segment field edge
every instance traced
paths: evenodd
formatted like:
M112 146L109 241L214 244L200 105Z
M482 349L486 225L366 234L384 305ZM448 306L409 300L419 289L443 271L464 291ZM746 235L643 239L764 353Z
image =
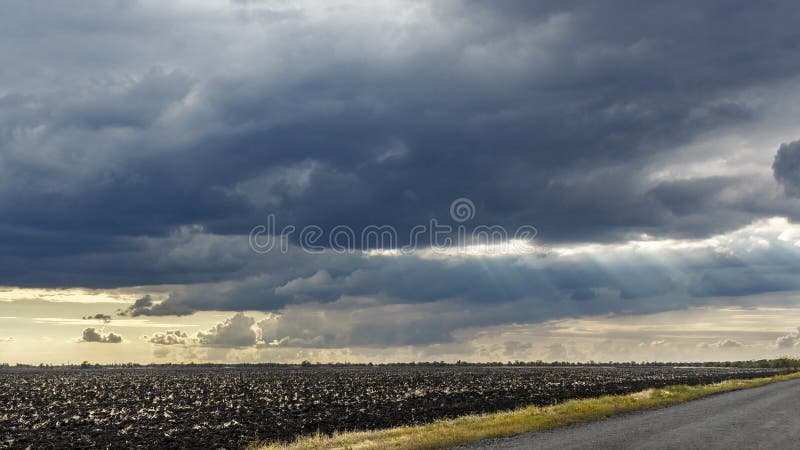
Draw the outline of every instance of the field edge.
M743 380L731 380L705 385L677 385L651 389L637 393L570 400L551 406L527 406L515 410L438 420L427 424L366 431L336 433L331 436L323 435L303 436L291 443L254 443L249 446L249 450L300 450L323 449L427 450L444 449L485 439L508 437L528 432L545 430L608 417L624 413L648 410L669 406L715 394L757 387L772 383L800 378L800 371L783 375Z

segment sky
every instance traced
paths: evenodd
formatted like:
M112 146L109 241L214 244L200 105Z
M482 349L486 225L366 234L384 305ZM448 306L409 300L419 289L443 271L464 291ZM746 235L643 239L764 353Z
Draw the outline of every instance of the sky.
M21 0L2 3L0 10L0 228L0 362L21 363L392 361L629 360L689 361L763 358L800 355L800 17L795 1L464 1L217 0L52 2Z

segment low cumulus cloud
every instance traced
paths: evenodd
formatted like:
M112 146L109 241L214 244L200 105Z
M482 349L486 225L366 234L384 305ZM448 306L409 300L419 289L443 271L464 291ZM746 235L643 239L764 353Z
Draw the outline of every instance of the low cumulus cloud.
M145 336L148 342L157 345L184 345L190 342L191 339L187 333L179 330L168 330L162 333L157 333L149 337Z
M796 331L780 337L776 339L775 343L775 347L781 350L787 350L794 349L800 346L800 329L799 327L797 331Z
M200 332L197 336L201 345L216 347L243 347L256 345L259 341L259 335L258 330L254 327L256 320L252 317L246 315L241 312L220 323L206 332Z
M672 328L655 327L664 332L673 333L674 337L650 337L639 334L609 337L601 331L596 336L606 336L602 342L587 342L586 328L581 330L579 339L565 341L563 330L550 328L544 323L521 327L487 329L470 327L473 323L486 324L484 320L470 321L469 316L492 315L491 309L469 310L452 305L376 305L366 308L364 299L352 299L356 303L362 303L363 309L348 309L346 303L333 304L326 308L313 308L309 305L286 309L283 315L271 314L260 320L247 313L239 312L218 323L208 331L191 334L177 330L169 330L146 337L156 358L177 357L185 361L207 358L223 360L230 356L247 358L257 354L277 360L295 360L326 356L335 359L334 355L379 355L385 348L392 348L393 355L412 360L426 357L492 360L542 360L556 361L621 360L690 360L713 359L723 355L737 355L754 359L766 354L780 355L800 348L800 329L779 338L773 343L745 343L747 338L723 337L698 344L694 338L683 338L681 322L675 322ZM494 322L498 324L518 323L520 305L513 305ZM505 335L510 331L532 330L531 334L522 333L510 341ZM459 309L464 309L463 315L453 318L446 316ZM460 330L456 334L459 340L453 339L453 330ZM374 356L373 360L393 360Z
M107 314L99 313L97 314L83 317L84 320L99 320L104 322L107 323L111 322L112 318L113 317Z
M640 342L638 346L641 348L645 348L654 349L665 347L671 345L670 343L665 340L661 339L662 340L654 340L647 342Z
M742 348L745 345L736 340L732 339L722 339L712 343L705 343L698 346L699 348L712 349L729 350Z
M82 336L79 342L94 343L121 343L123 340L121 336L111 332L106 333L102 330L97 329L92 327L84 329Z
M239 312L224 320L205 332L199 332L193 335L181 330L165 330L142 338L157 347L172 346L197 346L230 348L255 346L262 344L260 329L256 325L256 319L241 312ZM156 350L162 356L168 354L166 349Z
M533 344L529 342L509 341L503 342L504 353L507 357L512 358L522 358L529 357L532 349L533 349Z
M550 361L574 361L583 360L585 361L590 359L585 352L572 342L561 343L560 342L550 344L545 347L545 360Z

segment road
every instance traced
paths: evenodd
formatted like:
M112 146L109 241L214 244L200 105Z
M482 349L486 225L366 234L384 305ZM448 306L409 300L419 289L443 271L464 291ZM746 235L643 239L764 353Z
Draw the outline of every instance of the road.
M658 410L636 413L545 431L528 433L508 438L487 440L457 448L462 449L724 449L800 449L800 378L746 390L717 395Z

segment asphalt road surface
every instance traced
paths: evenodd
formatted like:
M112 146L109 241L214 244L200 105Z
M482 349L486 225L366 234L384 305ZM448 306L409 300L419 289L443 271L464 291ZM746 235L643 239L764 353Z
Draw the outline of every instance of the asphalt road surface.
M716 395L658 410L636 413L545 431L528 433L508 438L486 440L457 448L462 449L687 449L800 449L800 378L746 390Z

